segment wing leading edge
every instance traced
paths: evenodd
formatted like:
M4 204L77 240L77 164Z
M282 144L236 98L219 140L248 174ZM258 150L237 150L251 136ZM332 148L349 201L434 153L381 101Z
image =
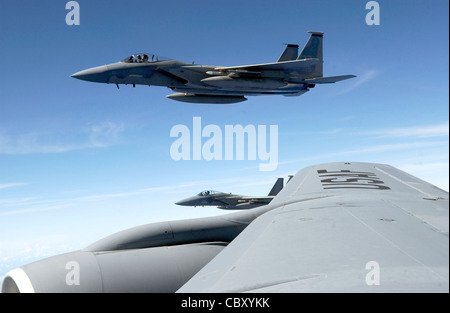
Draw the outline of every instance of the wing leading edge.
M300 171L269 205L254 210L266 211L255 220L215 258L182 287L178 292L230 292L251 291L274 292L449 292L449 216L448 193L436 187L388 165L363 163L331 163L309 167Z

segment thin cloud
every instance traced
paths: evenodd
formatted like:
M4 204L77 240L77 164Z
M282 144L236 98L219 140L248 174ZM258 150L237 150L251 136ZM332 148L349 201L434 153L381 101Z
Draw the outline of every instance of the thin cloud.
M380 73L380 71L376 70L367 70L367 71L363 73L363 74L352 79L352 84L346 88L343 88L336 94L341 95L347 93L372 80L377 77Z
M402 138L406 137L423 138L438 137L445 136L449 136L449 122L447 122L440 124L424 126L417 126L401 128L396 128L380 130L373 131L361 133L367 135L372 135L381 138Z
M423 163L404 164L397 166L402 170L411 174L439 187L444 190L448 192L449 190L449 163L447 159L446 161ZM447 173L447 175L443 175L443 173Z
M197 181L175 185L154 187L144 188L136 190L126 192L122 192L103 194L94 195L82 197L75 199L78 201L96 201L117 198L130 197L135 196L146 195L154 193L159 193L163 192L167 194L184 192L188 189L189 190L194 187L201 188L205 188L205 186L209 186L213 185L215 186L233 183L240 181L239 179L224 179L220 181L214 180L215 181L209 180Z
M116 124L109 122L105 122L98 125L94 125L89 128L88 132L90 135L90 145L94 147L106 147L112 144L120 141L120 135L124 132L125 128L123 124Z
M54 210L58 210L76 206L82 203L86 203L100 201L104 201L112 199L134 197L153 194L156 193L165 193L167 194L185 192L190 188L197 187L201 189L206 186L219 185L224 185L241 181L236 178L226 178L221 180L205 180L182 183L175 185L170 185L154 187L144 188L134 190L111 193L98 194L66 199L39 199L35 198L15 199L6 199L0 201L0 217L22 214L36 213ZM10 209L13 207L17 207L14 209Z
M415 142L403 143L389 144L369 146L351 150L335 152L327 154L311 156L300 159L290 160L282 162L279 162L279 165L289 164L303 162L314 161L326 159L330 159L340 157L350 156L363 154L385 152L389 151L413 149L431 147L448 146L448 141L439 141L435 142Z
M357 117L353 115L347 115L349 116L345 116L337 119L338 121L343 122L350 121L356 119Z
M353 154L368 153L377 152L381 152L397 150L402 150L419 148L448 145L448 142L440 141L442 142L415 142L409 143L389 144L381 145L365 147L366 148L356 149L348 152L348 153Z
M0 133L0 154L13 155L40 154L55 154L68 152L78 150L98 148L103 148L118 144L120 141L120 135L124 132L125 128L123 124L116 124L109 122L105 122L100 124L88 127L78 132L75 137L68 143L66 139L61 139L68 136L66 134L45 132L34 132L25 134L13 135L9 135Z
M0 190L8 188L18 187L21 186L28 185L28 183L5 183L7 184L3 183L5 184L0 184Z
M4 212L0 212L0 217L15 215L20 214L34 213L41 212L49 211L53 210L57 210L69 207L73 204L62 204L60 205L54 205L44 206L30 207L22 209L6 211Z

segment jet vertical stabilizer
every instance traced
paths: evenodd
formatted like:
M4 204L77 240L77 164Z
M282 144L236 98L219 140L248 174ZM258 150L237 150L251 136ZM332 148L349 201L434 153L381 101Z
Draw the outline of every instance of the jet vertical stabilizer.
M287 45L284 51L280 57L277 62L283 62L296 60L296 59L298 55L298 50L299 46L298 45L288 44Z
M311 72L311 77L323 77L323 32L318 32L308 31L311 35L309 40L296 60L309 59L318 59L322 61L314 65L314 69L312 73Z
M276 182L271 190L268 195L269 196L274 196L278 195L279 192L283 189L284 185L284 179L282 178L278 178Z

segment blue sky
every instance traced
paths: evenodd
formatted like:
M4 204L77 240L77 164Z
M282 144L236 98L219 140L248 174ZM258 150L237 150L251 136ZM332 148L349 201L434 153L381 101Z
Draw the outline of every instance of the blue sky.
M265 195L277 177L285 177L311 164L339 161L359 161L388 163L447 190L449 174L449 33L449 1L380 1L381 25L369 27L365 22L367 1L352 0L282 1L120 1L80 0L80 26L66 26L66 1L45 0L33 1L17 0L2 3L0 14L1 69L0 82L0 276L12 268L40 258L81 248L107 235L134 226L159 221L223 214L214 208L188 208L174 206L175 202L207 188L249 195ZM137 52L150 52L197 64L229 66L276 61L284 48L283 43L297 43L302 47L308 38L307 30L324 31L324 76L355 74L357 78L332 85L319 86L301 97L250 97L248 101L232 105L202 105L177 102L164 98L172 91L162 87L124 86L118 91L115 86L89 83L73 79L70 75L83 69L115 62ZM270 173L258 170L259 161L174 161L170 155L170 147L175 139L169 136L172 127L180 123L192 129L193 117L201 117L203 125L214 124L224 129L225 125L279 125L278 168Z

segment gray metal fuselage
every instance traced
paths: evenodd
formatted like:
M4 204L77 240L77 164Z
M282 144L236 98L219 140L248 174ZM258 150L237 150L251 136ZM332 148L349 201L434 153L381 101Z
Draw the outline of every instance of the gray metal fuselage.
M270 76L264 75L260 75L258 79L250 78L228 78L229 76L220 74L214 75L208 75L207 72L220 73L214 70L220 66L192 65L175 60L160 61L141 63L129 63L119 62L92 68L73 74L72 77L83 80L92 82L123 85L137 85L160 86L167 87L178 92L208 95L229 95L236 96L273 94L290 95L296 95L302 91L306 92L306 88L312 85L303 81L307 74L300 75L293 81L288 83L283 72L276 74L270 72ZM305 61L300 60L296 61L289 61L290 65ZM274 77L278 75L278 79Z

